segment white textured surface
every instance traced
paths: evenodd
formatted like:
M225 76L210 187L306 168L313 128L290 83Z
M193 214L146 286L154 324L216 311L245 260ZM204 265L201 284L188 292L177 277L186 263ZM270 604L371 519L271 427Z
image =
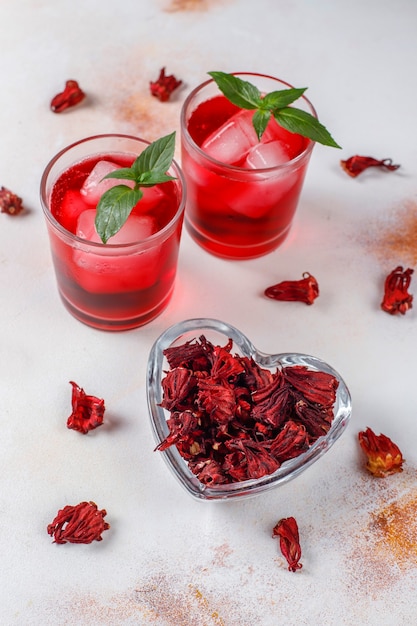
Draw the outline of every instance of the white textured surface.
M412 624L416 614L417 555L415 517L401 535L400 514L416 510L417 476L415 381L416 307L404 317L394 318L379 310L385 274L399 264L413 267L417 260L412 244L403 256L378 245L390 223L395 233L404 207L417 212L415 117L416 83L411 69L417 53L415 0L255 0L125 0L117 4L106 0L2 0L0 7L0 183L22 196L28 212L15 218L0 214L0 468L0 624L45 625L277 626L281 624ZM179 112L184 96L212 70L253 71L276 75L298 86L309 86L308 95L343 150L315 147L295 224L287 241L276 253L250 262L228 262L207 255L184 232L177 285L170 307L150 325L126 334L100 333L80 324L66 312L58 299L38 192L42 169L58 149L83 136L105 132L128 132L152 140L179 127ZM152 343L166 327L185 318L216 317L239 327L263 352L299 351L319 356L339 370L351 389L354 411L349 429L326 456L300 478L271 493L241 503L215 504L195 502L174 480L153 448L145 397L146 359ZM107 510L111 527L100 544L54 546L45 529L60 507L86 499ZM392 437L406 457L405 472L380 482L366 475L355 436L367 426ZM70 410L70 379L107 402L106 425L85 437L65 427ZM322 293L313 306L266 301L262 289L283 279L299 278L305 270L316 276ZM295 574L288 572L270 532L279 518L292 514L299 521L304 568ZM342 172L338 160L356 153L391 158L403 165L398 173L371 172L354 181ZM84 104L58 116L50 112L48 103L70 77L76 79L89 96ZM163 66L185 82L168 104L150 97L148 86ZM384 509L394 528L390 543L377 523Z

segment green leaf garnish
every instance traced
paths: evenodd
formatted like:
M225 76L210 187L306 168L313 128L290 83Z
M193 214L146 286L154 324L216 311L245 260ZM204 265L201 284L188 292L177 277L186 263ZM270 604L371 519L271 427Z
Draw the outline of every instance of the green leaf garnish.
M132 189L125 185L118 185L113 187L103 194L97 207L97 212L95 222L96 230L104 244L109 238L116 234L124 224L128 218L132 209L141 198L144 195L140 188Z
M253 119L253 124L258 136L258 139L260 139L267 126L269 121L271 117L271 110L258 109L254 112Z
M306 88L290 88L288 89L271 92L263 97L261 105L266 107L272 111L276 109L287 107L290 104L302 96L306 90Z
M207 72L215 81L221 91L232 103L241 108L248 109L254 109L258 108L261 98L261 94L257 87L248 82L238 78L235 76L222 72Z
M325 127L318 122L317 119L307 112L293 107L286 107L274 112L274 116L277 122L288 131L302 135L309 138L314 141L330 146L340 148Z
M136 159L130 168L121 168L107 174L103 179L111 178L134 181L135 185L133 189L127 185L121 184L111 188L102 195L97 206L95 222L96 231L104 244L120 230L125 223L135 205L139 202L143 195L142 187L150 187L176 179L166 173L171 166L175 150L175 132L168 135L157 140L148 146Z
M312 115L300 109L289 106L306 92L306 88L291 88L272 92L263 96L256 86L231 74L220 72L208 72L227 99L241 109L255 110L253 118L253 126L260 141L272 114L280 126L293 133L301 135L315 141L331 147L340 148L325 127Z

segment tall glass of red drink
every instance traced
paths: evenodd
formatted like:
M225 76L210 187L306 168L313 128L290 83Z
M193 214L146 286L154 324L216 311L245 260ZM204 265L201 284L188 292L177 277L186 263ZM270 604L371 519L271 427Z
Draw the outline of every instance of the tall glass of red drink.
M100 135L87 138L70 145L54 157L47 166L41 179L41 201L46 221L59 293L65 306L75 318L95 328L106 330L127 330L147 323L163 311L169 301L174 287L185 203L185 182L180 168L174 161L168 173L176 180L143 189L143 195L118 233L105 244L98 237L94 224L97 202L108 185L123 184L127 181L116 179L101 180L110 171L123 167L130 167L134 160L150 144L142 139L124 135Z
M283 129L272 117L259 143L252 122L253 111L239 109L222 94L213 80L208 80L192 91L183 104L181 115L182 168L187 184L187 202L185 214L185 223L190 234L203 248L216 255L227 258L246 259L261 256L277 248L288 234L298 203L307 167L314 144L311 140ZM274 77L248 73L236 73L234 75L257 86L262 94L287 89L292 86ZM316 117L316 111L304 95L295 105Z

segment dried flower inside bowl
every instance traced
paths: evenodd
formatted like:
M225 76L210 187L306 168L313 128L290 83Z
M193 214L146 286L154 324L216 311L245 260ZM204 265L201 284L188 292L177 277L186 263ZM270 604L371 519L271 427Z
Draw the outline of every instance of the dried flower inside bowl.
M247 338L235 328L217 320L197 319L184 322L170 328L157 340L150 354L148 369L148 401L157 447L178 479L194 496L205 499L215 499L254 494L294 477L322 455L340 435L347 423L351 411L350 395L342 379L332 368L319 359L299 354L265 355L256 350Z

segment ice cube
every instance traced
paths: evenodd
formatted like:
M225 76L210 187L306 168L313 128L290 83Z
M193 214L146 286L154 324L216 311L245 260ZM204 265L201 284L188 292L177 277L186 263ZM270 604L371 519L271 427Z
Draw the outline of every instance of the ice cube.
M262 135L261 140L262 143L269 143L270 141L281 140L284 144L287 138L290 133L280 126L272 115Z
M127 291L137 291L149 288L158 281L161 268L161 258L162 245L158 244L144 250L127 248L125 253L122 249L116 250L109 244L117 244L130 243L146 239L156 231L156 222L152 217L130 215L127 221L117 234L109 240L108 244L87 251L80 247L74 250L74 259L76 279L81 286L86 290L93 293L105 293L109 294ZM95 210L86 210L78 218L77 235L90 241L101 242L95 228Z
M164 201L166 197L166 193L158 186L151 187L141 187L142 194L143 194L141 198L135 206L132 211L133 214L142 214L156 212L157 207L160 203Z
M274 167L287 162L291 159L290 158L283 144L279 141L269 141L271 142L257 144L250 149L245 160L244 167L252 169L258 169Z
M261 139L261 143L268 143L274 141L279 141L286 151L288 156L287 160L291 160L297 156L306 148L307 140L302 136L287 130L278 124L274 117L271 117Z
M238 183L229 186L228 194L224 196L223 200L229 209L237 213L252 219L257 219L269 214L272 216L278 213L285 213L289 204L293 203L293 198L297 197L302 184L303 176L300 171L288 172L284 171L279 172L276 176L267 176L261 173L253 173L252 180L245 183ZM286 200L284 199L287 194L289 194Z
M145 240L156 231L156 222L150 215L130 215L127 221L117 233L109 239L109 244L124 244L137 242ZM76 232L77 236L88 241L100 243L101 240L96 230L95 225L96 210L92 209L83 212L78 219Z
M210 135L202 144L202 150L210 156L223 163L231 164L235 164L244 159L250 148L258 143L258 139L252 123L253 111L244 110L236 114Z
M83 197L78 190L69 189L65 193L60 206L56 214L56 218L62 226L72 233L76 233L77 222L79 215L86 210L86 204Z
M85 181L80 191L86 202L87 203L92 206L96 206L100 199L101 195L113 187L117 185L123 184L133 188L134 182L132 181L113 178L102 180L106 175L120 168L120 166L110 161L100 160L94 167Z

